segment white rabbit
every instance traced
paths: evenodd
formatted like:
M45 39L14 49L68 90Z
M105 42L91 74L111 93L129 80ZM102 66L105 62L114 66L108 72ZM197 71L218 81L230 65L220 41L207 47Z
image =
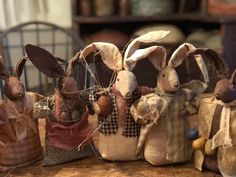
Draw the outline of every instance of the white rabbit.
M140 130L140 126L135 122L130 113L130 107L133 102L141 96L141 92L152 91L137 86L137 81L135 75L131 72L136 64L132 63L132 68L128 69L129 63L126 63L126 59L131 56L139 48L142 43L146 44L158 41L164 37L170 32L167 31L157 31L148 33L133 40L129 45L126 50L124 58L124 64L122 61L122 56L118 48L114 45L109 43L99 42L93 43L85 48L81 53L81 57L85 57L92 52L98 49L103 61L109 69L113 70L117 75L115 82L110 89L102 88L96 91L92 91L90 95L91 100L94 106L95 111L98 115L99 128L98 149L102 157L105 159L114 161L133 160L137 159L136 150ZM107 91L106 95L108 96L106 107L104 107L104 101L102 103L101 98L104 100L102 96Z

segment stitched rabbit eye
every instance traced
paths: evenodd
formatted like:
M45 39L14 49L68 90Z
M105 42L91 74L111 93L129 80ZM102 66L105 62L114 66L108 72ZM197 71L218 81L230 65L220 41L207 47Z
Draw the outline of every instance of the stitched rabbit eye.
M117 78L117 81L119 81L119 78Z
M162 74L162 77L165 77L165 74Z

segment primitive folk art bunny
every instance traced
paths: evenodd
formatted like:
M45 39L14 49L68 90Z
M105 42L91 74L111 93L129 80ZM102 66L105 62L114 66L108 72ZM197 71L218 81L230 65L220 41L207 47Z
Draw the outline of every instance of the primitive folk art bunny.
M41 145L38 130L38 122L33 119L33 104L44 97L40 95L35 93L25 91L25 87L20 79L25 63L27 59L25 58L21 59L16 65L13 71L13 76L9 76L7 69L0 57L0 76L4 81L4 86L3 88L5 96L5 99L0 102L0 158L0 170L4 170L18 167L27 165L41 158Z
M118 48L113 44L101 42L95 42L85 48L81 53L81 57L85 57L94 51L98 50L102 58L102 60L108 68L114 71L117 75L115 81L110 88L100 88L91 92L90 99L93 105L94 109L98 116L99 133L98 142L98 150L103 158L112 161L135 160L139 157L136 154L136 148L140 130L140 126L135 122L130 113L130 107L133 102L140 97L143 92L151 92L152 90L145 87L138 87L136 78L132 71L132 69L128 69L129 63L126 63L126 58L130 57L140 46L142 44L148 44L160 40L168 34L168 31L156 31L148 33L133 40L128 46L125 52L124 61Z
M229 80L225 75L221 80L217 82L214 92L214 95L210 94L204 95L199 99L198 104L198 118L199 138L195 139L192 144L195 151L195 166L198 170L202 171L203 168L212 170L216 172L220 172L225 177L232 177L236 176L236 110L236 69Z
M45 156L43 165L46 166L54 165L67 162L89 156L93 154L92 147L93 143L91 138L88 138L91 131L88 121L89 112L83 97L78 89L77 83L73 76L73 69L79 58L79 52L70 60L67 70L65 72L60 64L57 57L55 57L47 51L39 47L38 47L29 44L24 47L29 58L36 67L42 72L49 77L58 79L54 94L34 104L34 118L46 118L46 125ZM77 147L81 145L83 146L78 151Z
M209 56L217 56L215 51L207 49L193 55L189 55L188 53L197 49L192 44L184 43L173 53L166 66L166 49L160 46L153 46L152 50L146 51L149 56L149 59L159 72L157 80L157 86L154 94L149 94L144 96L132 105L131 112L136 121L142 124L139 141L137 149L137 153L144 151L144 158L153 165L162 165L187 161L191 159L192 151L191 146L186 137L186 135L188 128L188 121L185 117L188 112L191 111L189 104L195 97L204 92L209 82L207 69L202 57L209 57L205 53L212 54ZM178 75L175 69L184 61L193 57L195 59L205 81L196 80L192 80L188 83L180 84ZM134 62L139 60L139 55L134 53L133 58L128 58L126 62ZM218 57L213 59L218 60Z

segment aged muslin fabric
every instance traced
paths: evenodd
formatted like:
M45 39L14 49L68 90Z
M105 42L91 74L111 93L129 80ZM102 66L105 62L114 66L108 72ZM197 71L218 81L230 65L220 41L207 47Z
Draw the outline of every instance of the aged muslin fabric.
M33 106L34 102L38 100L37 94L29 92L25 94L25 103L24 112L21 114L17 112L13 104L7 99L8 108L7 106L7 112L9 119L10 123L11 123L17 138L15 142L8 141L4 135L4 131L0 130L0 141L2 142L0 145L0 169L15 168L15 167L24 166L29 164L41 158L41 145L37 125L37 121L33 120L33 114L32 116Z
M181 162L187 161L191 159L192 153L191 143L187 140L186 135L187 131L189 128L189 122L187 119L187 117L180 114L183 110L188 109L189 105L193 101L195 96L202 92L206 88L206 84L200 81L193 80L188 83L182 85L179 91L172 93L167 93L156 88L155 93L149 94L144 96L139 100L135 103L138 105L138 102L143 100L143 97L145 97L147 102L152 99L157 99L155 105L163 108L159 110L159 113L156 113L156 122L154 125L152 122L142 125L139 138L138 149L137 154L141 148L140 145L143 145L144 153L144 158L149 162L154 165L162 165ZM133 114L134 118L136 116L136 121L140 116L137 114ZM133 107L132 109L136 109L136 112L138 112L137 107ZM142 140L145 143L141 143ZM134 110L131 111L134 113Z
M117 132L118 128L118 111L116 101L116 97L117 97L114 92L111 91L108 95L110 97L112 104L112 111L111 115L108 116L108 118L104 118L100 117L98 119L98 124L102 126L99 128L99 132L100 132L107 135L114 134ZM140 125L135 122L130 112L130 108L134 101L138 99L141 95L135 90L131 99L129 99L126 101L127 105L127 111L126 116L124 122L124 131L123 131L122 135L128 137L135 137L139 136L140 130ZM98 90L95 90L90 93L89 98L92 103L95 101L97 101L98 94L96 93L100 92L99 88Z
M223 109L222 113L217 116L220 120L220 128L217 133L213 137L213 143L217 150L217 157L218 165L219 169L223 175L228 176L236 176L236 167L235 169L236 161L236 101L231 102L227 104L217 100L214 97L214 95L209 94L205 94L200 97L198 102L199 108L198 115L199 135L209 140L210 133L213 125L213 118L217 105L222 105ZM198 170L202 171L204 159L205 159L205 153L199 150L195 152L195 166Z
M92 139L88 137L92 131L89 127L88 122L88 110L83 113L81 113L80 117L80 121L76 123L76 122L71 125L63 125L57 122L57 120L55 112L56 108L55 103L55 99L54 95L48 97L35 103L34 110L33 114L35 119L40 118L47 118L46 122L45 151L43 165L46 166L54 165L72 161L83 157L87 157L93 155L93 144ZM79 150L76 148L83 142L81 150Z

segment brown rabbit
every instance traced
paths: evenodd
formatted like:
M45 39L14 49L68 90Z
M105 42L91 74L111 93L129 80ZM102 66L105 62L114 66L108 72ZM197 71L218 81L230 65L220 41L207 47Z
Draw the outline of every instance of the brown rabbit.
M227 79L227 77L225 77L219 81L218 81L214 91L215 98L222 101L226 103L231 101L236 100L236 70L235 70L232 75L230 79Z
M32 117L32 113L33 107L34 102L44 97L43 96L33 93L25 91L25 87L20 79L25 63L27 59L23 57L17 64L13 71L13 76L9 76L6 68L2 60L0 60L0 75L1 79L3 79L5 83L3 88L6 98L0 102L0 127L1 125L0 134L0 140L7 148L0 146L0 157L4 157L0 159L0 169L12 168L14 167L23 166L37 159L41 156L41 146L38 131L37 122L33 121ZM19 147L25 147L20 150L19 152Z
M198 122L199 120L199 133L200 137L193 142L193 147L195 150L195 166L197 169L202 170L202 167L218 172L220 171L223 176L236 176L236 125L236 111L235 113L236 104L235 99L236 101L236 69L229 80L225 75L221 80L217 82L214 92L214 97L213 95L204 97L199 101Z
M42 118L46 118L46 123L45 156L43 164L45 166L60 164L92 155L93 153L91 145L92 145L92 138L88 138L91 132L88 121L89 112L87 108L85 98L78 89L77 83L73 76L73 67L79 60L79 51L70 61L67 69L65 72L60 63L61 59L55 57L47 51L39 47L28 44L24 47L29 58L36 67L42 72L49 77L57 79L57 86L53 95L51 95L42 100L34 104L34 119ZM77 147L82 144L84 146L78 151Z

